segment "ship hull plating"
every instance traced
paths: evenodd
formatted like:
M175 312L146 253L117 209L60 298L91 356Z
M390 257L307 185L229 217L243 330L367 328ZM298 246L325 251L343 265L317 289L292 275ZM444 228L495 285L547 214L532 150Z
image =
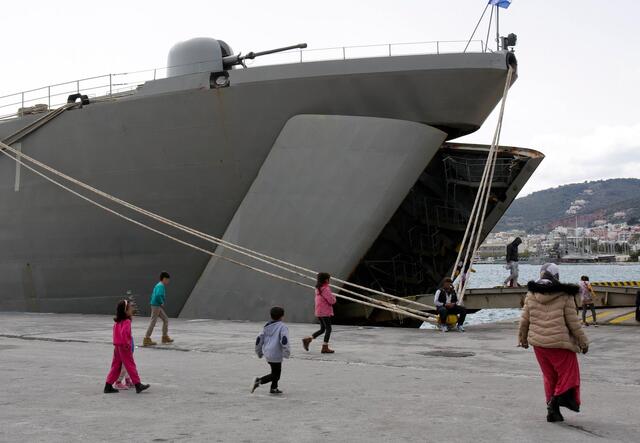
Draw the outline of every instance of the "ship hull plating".
M19 142L20 150L72 176L144 208L216 236L223 236L287 121L298 114L317 114L378 117L420 122L446 131L448 139L477 129L498 101L507 72L503 54L468 54L474 57L392 57L382 62L378 59L266 67L231 71L231 87L220 89L161 90L149 93L161 83L144 85L139 94L110 102L96 103L67 112ZM209 257L120 220L57 188L3 157L0 162L0 309L52 312L111 313L115 302L127 289L141 296L142 313L147 312L145 301L159 271L168 270L172 275L167 311L173 316L179 315L208 263ZM0 124L0 137L5 137L27 124L34 117L25 117ZM303 70L301 75L293 76L294 69Z

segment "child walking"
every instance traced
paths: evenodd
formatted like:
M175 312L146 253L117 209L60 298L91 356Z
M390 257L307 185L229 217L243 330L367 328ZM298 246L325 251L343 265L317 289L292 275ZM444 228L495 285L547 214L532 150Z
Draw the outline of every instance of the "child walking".
M107 377L104 389L104 393L115 393L120 392L112 386L116 381L121 371L123 364L126 369L138 393L148 389L150 385L141 383L133 357L132 346L131 319L133 315L133 305L126 300L122 300L117 304L115 322L113 329L113 338L114 352L110 371Z
M324 341L322 347L321 353L326 354L334 353L335 351L329 348L329 342L332 330L331 318L334 314L333 306L336 302L336 298L332 292L330 286L330 273L318 273L315 294L315 314L319 321L321 328L310 336L302 339L303 347L308 352L311 341L324 333Z
M143 341L143 346L153 346L158 344L151 339L151 336L155 327L158 317L163 321L162 332L162 344L169 344L175 342L168 334L168 326L169 320L164 310L166 295L166 287L170 281L170 274L164 271L159 275L159 282L155 285L152 293L150 302L151 308L151 319Z
M284 313L284 309L280 307L273 307L270 311L271 321L265 325L263 331L256 339L255 351L259 358L264 356L271 369L271 373L262 377L256 377L252 383L251 394L262 384L271 383L270 394L283 394L278 388L278 384L281 374L283 358L290 358L290 348L288 327L283 323Z
M587 309L590 309L594 326L598 326L595 308L594 303L594 297L595 295L588 276L583 275L579 284L580 294L582 306L582 324L585 326L589 326L586 320L586 313Z
M132 381L128 374L126 369L123 365L119 376L115 384L115 388L119 390L128 390L134 386ZM129 297L125 299L127 303L127 310L131 312L131 316L136 315L137 311L137 306L133 298ZM132 355L135 348L133 336L132 334L131 343L131 349Z

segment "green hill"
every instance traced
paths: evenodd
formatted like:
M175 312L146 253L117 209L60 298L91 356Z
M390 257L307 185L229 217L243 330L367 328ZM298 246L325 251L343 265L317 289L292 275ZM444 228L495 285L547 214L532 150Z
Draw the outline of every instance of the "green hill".
M621 178L564 185L536 192L521 198L516 199L495 228L495 232L516 229L521 229L531 233L547 231L555 226L561 225L574 226L577 218L579 226L591 226L594 220L603 219L609 221L626 221L635 222L640 216L640 179L626 179ZM624 211L626 216L614 218L614 213Z

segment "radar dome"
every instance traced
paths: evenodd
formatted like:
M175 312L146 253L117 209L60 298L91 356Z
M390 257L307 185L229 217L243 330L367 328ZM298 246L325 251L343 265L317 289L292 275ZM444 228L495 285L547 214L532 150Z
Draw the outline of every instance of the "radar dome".
M171 77L207 71L216 72L223 71L223 57L231 55L232 51L229 45L223 41L210 38L196 38L177 43L170 49L167 64L168 68L166 76Z

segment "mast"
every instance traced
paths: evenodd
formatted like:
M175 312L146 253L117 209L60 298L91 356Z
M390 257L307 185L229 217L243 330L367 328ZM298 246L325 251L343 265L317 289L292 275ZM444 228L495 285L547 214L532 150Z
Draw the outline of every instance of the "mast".
M499 13L500 7L498 6L495 7L496 13L496 43L497 51L501 50L500 49L500 44L499 25Z

